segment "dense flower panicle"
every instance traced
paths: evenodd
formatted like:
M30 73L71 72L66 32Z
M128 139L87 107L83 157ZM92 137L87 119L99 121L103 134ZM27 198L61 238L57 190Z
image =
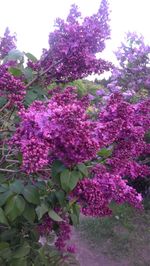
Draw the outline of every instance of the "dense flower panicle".
M105 96L106 95L106 91L105 90L100 88L100 89L97 90L96 93L97 96Z
M142 126L145 131L148 131L150 128L150 98L149 98L145 100L140 102L136 105L136 116L137 116L136 118L138 122L138 124Z
M53 81L66 82L76 80L87 76L93 73L97 73L100 74L110 69L111 64L102 59L96 59L96 53L103 51L105 47L105 42L110 36L109 19L108 21L109 13L108 8L108 4L106 0L102 0L101 6L97 14L90 17L86 17L83 21L81 18L81 15L76 6L74 4L71 9L66 22L61 19L57 19L54 32L50 33L49 38L49 50L44 50L43 55L40 60L41 68L45 70L50 69L45 76L48 84Z
M20 132L18 131L16 135L16 138L14 138L13 143L14 141L17 146L17 143L19 148L20 146L20 150L23 155L22 166L23 170L24 170L28 173L36 172L44 166L48 164L49 160L48 159L49 150L49 146L46 141L44 141L37 137L33 136L29 134L29 135L22 131L22 133L24 133L24 138L18 138Z
M74 4L71 6L71 7L70 11L67 17L66 21L72 24L76 23L78 17L79 19L81 17L81 13L78 9L78 6ZM57 26L58 25L60 24L61 26L61 21L58 19L60 18L56 19Z
M71 239L71 227L69 223L69 221L67 217L62 217L64 218L62 222L56 222L51 219L48 215L45 215L42 220L42 223L38 225L38 232L39 232L41 236L49 236L52 232L53 231L54 233L54 228L58 227L57 228L55 232L56 236L54 241L55 245L58 249L59 250L64 252L69 251L67 252L74 253L75 251L75 246L69 244L69 240Z
M115 175L114 177L113 175L114 186L112 190L113 190L112 195L113 200L117 203L121 204L124 203L128 203L134 207L137 208L142 209L142 198L141 194L137 193L137 191L133 188L131 186L127 185L127 181L122 179L119 175Z
M46 214L42 220L42 223L38 225L38 232L39 232L41 236L45 236L50 235L51 231L52 233L54 221L47 215Z
M116 53L116 55L119 65L119 67L114 67L112 71L111 81L108 85L108 87L112 93L118 87L122 90L124 97L128 100L134 97L136 92L141 91L145 88L149 94L150 90L150 46L145 44L144 42L144 38L141 36L139 36L135 33L131 33L129 32L126 37L126 42L121 44L121 46ZM146 90L144 93L137 95L136 93L136 98L137 96L141 98L147 96Z
M97 217L109 215L111 214L111 210L109 206L111 202L115 201L119 204L128 203L137 208L142 208L142 199L141 195L136 192L136 190L129 186L126 181L122 179L120 175L113 175L107 172L106 168L104 172L98 171L102 168L97 168L93 179L86 178L79 182L77 186L73 192L73 196L77 198L78 201L81 206L81 210L84 215L92 216Z
M16 40L16 36L15 35L13 36L10 35L10 32L8 28L6 28L4 35L4 37L0 38L0 59L4 59L4 58L9 52L11 50L16 48L16 43L15 45Z
M71 225L70 227L69 222L60 222L59 225L59 227L57 235L57 240L55 241L55 245L58 249L62 251L66 251L67 250L69 246L67 246L67 242L70 240L71 234ZM72 252L71 248L70 251Z
M8 67L5 65L1 65L0 68L0 96L2 96L9 100L10 102L10 107L11 105L15 105L19 107L20 107L23 99L26 93L25 86L18 78L15 78L12 74L8 72Z
M99 143L104 146L112 144L116 139L119 134L122 127L122 120L120 119L114 119L113 121L103 122L97 123L97 131L98 135Z
M111 159L107 159L107 163L111 168L111 172L114 174L118 174L124 177L128 177L132 179L137 179L135 178L149 176L150 174L150 167L139 162L136 162L133 157L133 159L121 159L117 157L113 156Z
M123 176L127 176L133 178L133 179L139 176L143 177L144 175L148 175L150 172L150 168L141 164L140 162L136 162L139 156L143 155L147 149L147 144L145 140L145 134L150 128L150 104L149 100L146 100L137 104L131 104L125 101L121 95L122 94L115 94L111 96L108 104L100 114L99 119L100 123L97 124L98 136L100 143L105 143L105 145L113 144L113 152L111 157L107 161L107 165L111 166L110 170L114 174L119 174Z
M88 116L86 112L88 105L88 98L78 98L74 87L69 87L63 91L58 92L60 88L57 88L56 92L49 101L45 102L36 101L26 110L22 111L21 115L22 121L12 140L13 143L18 146L23 155L23 168L26 172L31 173L40 170L50 162L52 157L61 160L65 165L70 166L96 158L96 154L100 148L113 144L113 152L111 157L106 161L109 166L112 173L135 178L149 173L149 167L138 163L137 161L138 157L146 153L147 147L144 137L149 127L149 121L145 120L149 115L149 104L148 100L145 108L144 103L136 104L132 104L125 102L120 94L112 95L108 104L99 115L99 121L92 121Z
M27 109L22 112L21 115L22 121L17 131L12 140L13 144L17 145L23 155L23 168L28 172L36 172L49 162L48 161L52 156L60 160L67 165L71 166L84 161L89 160L96 156L96 154L99 149L99 144L95 136L94 131L95 123L89 119L86 113L87 98L78 99L77 94L68 92L73 89L70 87L63 92L54 96L47 102L36 102Z
M35 62L33 62L30 60L28 60L27 65L27 66L33 70L38 72L39 70L40 72L40 62L39 61Z
M98 182L96 179L91 179L85 178L85 179L79 182L79 183L73 192L73 196L75 196L80 204L81 206L81 210L84 215L91 216L99 217L100 216L105 216L111 214L111 211L108 206L108 200L104 197Z
M49 130L44 132L44 137L54 145L54 149L53 154L58 158L68 165L74 165L78 163L83 162L92 158L97 155L96 154L99 146L97 141L95 140L93 132L94 128L93 123L89 121L80 106L73 104L72 105L68 104L68 106L62 107L57 109L52 120L55 123L49 123ZM84 131L84 137L82 136Z
M55 101L59 106L63 106L67 105L71 102L73 102L77 100L77 91L76 87L68 86L67 89L63 90L59 87L57 87L51 90L49 93L50 94L53 96L53 101Z

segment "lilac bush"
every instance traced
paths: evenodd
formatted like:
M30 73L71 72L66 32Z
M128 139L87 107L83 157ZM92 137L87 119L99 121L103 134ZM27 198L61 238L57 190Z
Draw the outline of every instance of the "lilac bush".
M143 36L138 34L129 32L127 33L125 42L122 42L120 47L118 49L115 54L119 65L118 67L114 67L112 71L111 82L107 85L111 92L122 91L125 98L129 99L135 97L140 98L149 95L150 87L150 46L145 43Z
M135 189L130 186L127 180L127 175L132 178L149 173L149 169L146 165L137 163L137 159L141 154L150 152L145 142L145 135L149 129L150 113L148 100L135 104L126 102L121 94L116 93L111 96L107 105L93 107L88 95L78 95L78 89L66 83L84 77L92 73L102 73L112 67L111 63L96 58L96 54L105 48L105 42L110 36L108 4L106 0L102 0L98 13L92 16L81 20L81 15L76 6L72 6L66 21L57 18L54 32L49 34L49 50L44 50L40 60L29 53L22 53L15 49L14 38L7 33L1 40L2 59L0 67L0 93L3 99L0 101L1 123L0 151L1 155L0 164L0 265L71 265L75 258L68 254L74 252L74 248L70 242L71 234L71 227L79 223L80 212L86 215L94 217L103 217L112 213L111 206L112 201L118 204L127 203L138 209L142 210L142 197ZM57 85L55 89L50 90L50 86L54 81ZM24 57L28 61L26 66L24 62ZM96 93L101 96L100 90ZM46 240L41 242L41 237Z

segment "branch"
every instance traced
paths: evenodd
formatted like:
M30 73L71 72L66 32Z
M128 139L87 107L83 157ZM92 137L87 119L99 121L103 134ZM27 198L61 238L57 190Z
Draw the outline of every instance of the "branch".
M3 162L5 161L5 156L2 156L1 160L0 161L0 165L4 163Z
M150 163L150 158L146 158L145 160L141 160L140 163L141 164L143 164Z
M0 168L0 172L9 172L14 173L21 172L19 170L5 169Z
M56 62L51 65L45 70L39 74L38 72L37 76L26 85L26 88L28 88L36 81L41 77L50 71L53 67L57 65L64 60L62 59L60 59L60 60Z
M0 113L1 112L6 108L9 106L10 102L10 100L0 109Z
M15 132L15 130L6 129L2 130L4 129L0 129L0 133L7 132Z
M17 160L6 159L6 162L19 163L21 163Z

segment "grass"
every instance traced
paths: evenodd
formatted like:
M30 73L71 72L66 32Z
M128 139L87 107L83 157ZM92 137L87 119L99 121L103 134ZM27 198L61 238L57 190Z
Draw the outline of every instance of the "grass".
M106 218L90 218L84 217L81 219L81 223L78 229L81 238L87 242L91 249L98 252L99 250L112 259L118 261L127 260L129 263L129 265L136 266L149 266L150 264L150 210L148 210L141 212L134 210L130 207L126 205L118 206L113 205L113 209L114 213L112 217Z

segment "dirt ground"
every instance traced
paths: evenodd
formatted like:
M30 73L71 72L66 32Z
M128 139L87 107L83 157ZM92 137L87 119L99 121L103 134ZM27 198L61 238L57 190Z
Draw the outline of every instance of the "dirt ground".
M123 206L116 210L116 215L111 218L99 219L91 219L84 217L82 217L79 227L75 229L73 233L73 237L72 241L76 246L76 256L81 266L150 266L150 211L142 212L137 212L125 206Z
M100 250L97 252L90 248L88 244L79 237L81 236L77 233L79 232L75 232L73 238L73 242L75 243L76 247L77 253L76 257L80 264L80 266L129 266L130 264L126 261L116 262L115 260L111 259L110 259L105 255L103 254L101 250Z

